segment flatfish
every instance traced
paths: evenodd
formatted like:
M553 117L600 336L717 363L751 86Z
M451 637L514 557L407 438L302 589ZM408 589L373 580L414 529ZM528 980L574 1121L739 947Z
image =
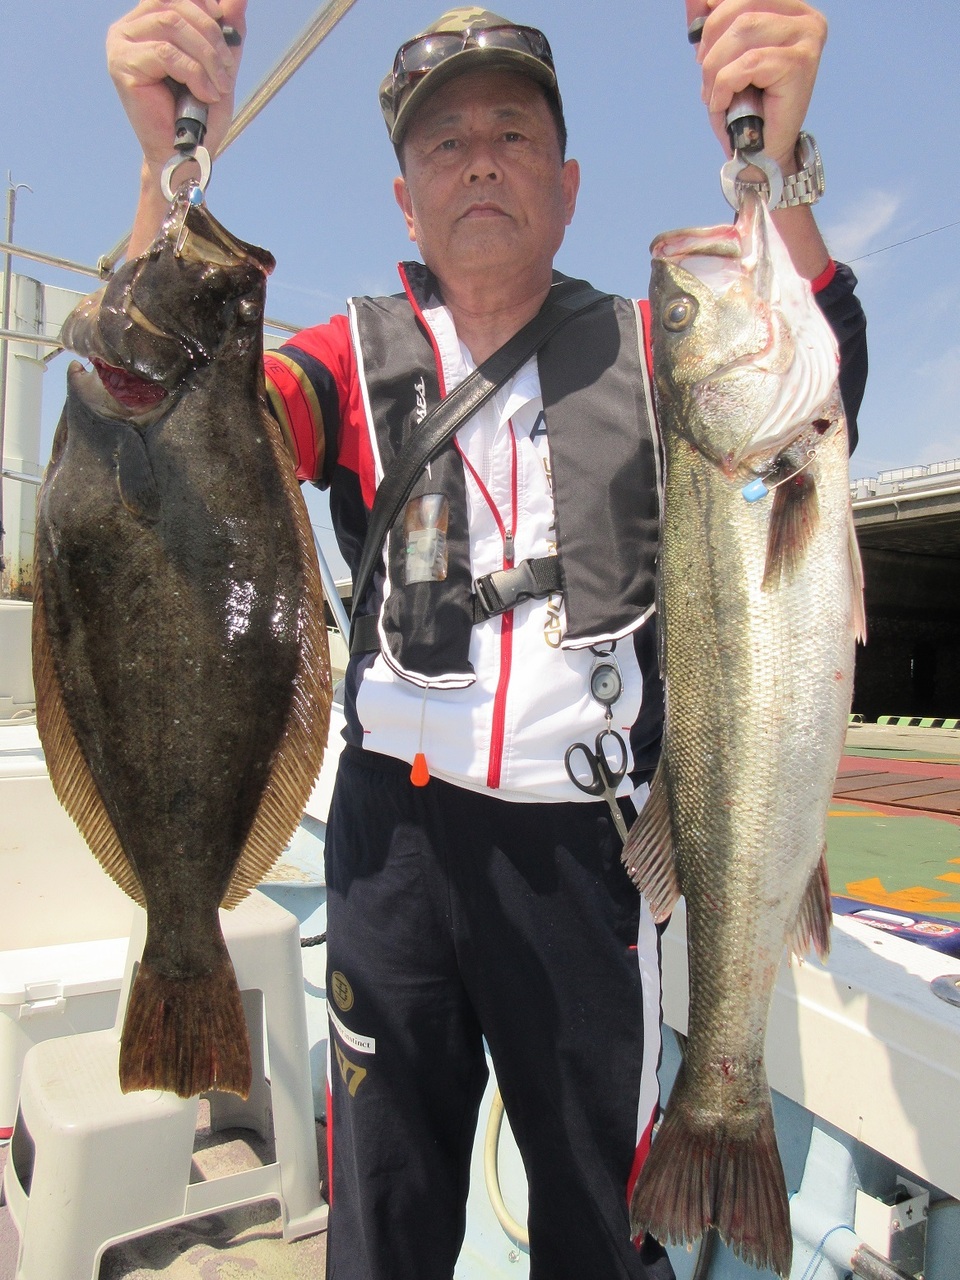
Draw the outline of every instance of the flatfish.
M262 878L293 834L319 770L328 730L331 684L322 591L309 521L279 427L266 408L262 364L262 321L270 253L232 237L211 215L195 187L178 192L155 243L76 309L64 325L62 342L93 363L70 365L67 400L39 497L33 644L38 726L54 788L104 868L147 912L147 937L125 1016L119 1064L121 1089L167 1089L188 1097L213 1087L246 1095L251 1081L250 1050L239 991L220 927L217 908L235 906Z

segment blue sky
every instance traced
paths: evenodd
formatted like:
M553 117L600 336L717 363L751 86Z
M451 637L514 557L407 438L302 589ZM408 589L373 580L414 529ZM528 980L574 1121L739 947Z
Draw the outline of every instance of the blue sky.
M871 374L860 422L861 444L850 465L854 475L960 457L960 224L960 184L957 142L960 108L956 0L823 0L831 32L807 124L820 143L828 182L818 218L834 256L853 262L869 321ZM279 262L269 290L268 313L300 326L325 320L349 294L396 290L395 262L412 252L389 186L397 168L377 107L376 90L398 44L431 21L443 5L422 0L359 0L297 75L216 165L208 196L211 209L233 232L270 248ZM662 229L729 219L717 178L722 156L699 101L699 72L685 37L684 0L594 0L591 5L527 0L508 6L508 16L546 30L554 50L570 131L570 150L584 168L579 207L557 266L611 290L643 296L649 279L648 243ZM0 66L0 177L31 186L18 197L15 238L24 245L92 265L128 229L135 202L139 156L106 73L102 46L107 26L126 8L122 0L4 0ZM248 36L238 98L242 102L320 7L311 0L250 0ZM64 356L46 374L45 419L54 422L62 399ZM54 283L85 288L78 278L21 262L18 269ZM310 499L315 524L329 523L322 502Z

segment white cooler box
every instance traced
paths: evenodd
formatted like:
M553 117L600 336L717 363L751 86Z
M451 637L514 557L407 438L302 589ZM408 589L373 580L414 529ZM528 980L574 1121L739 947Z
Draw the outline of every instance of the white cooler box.
M29 1048L40 1041L73 1033L105 1029L114 1024L129 939L124 937L0 952L0 1143L9 1140L15 1121L22 1063Z
M34 725L0 723L0 1141L9 1138L15 1118L21 1069L25 1053L35 1042L80 1031L104 1029L114 1024L133 910L132 903L103 872L53 793Z

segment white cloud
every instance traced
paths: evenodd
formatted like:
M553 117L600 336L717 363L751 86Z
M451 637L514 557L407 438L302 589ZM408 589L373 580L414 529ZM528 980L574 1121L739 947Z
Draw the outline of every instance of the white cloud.
M947 435L924 446L917 456L915 465L923 465L927 466L935 463L955 461L960 467L960 424L952 435Z
M923 343L906 343L899 353L882 344L871 352L871 370L864 404L859 417L861 444L851 461L851 474L856 477L876 476L879 471L960 459L960 343L951 332L937 350L925 352ZM907 331L917 327L908 318L904 326Z
M928 378L942 386L945 391L948 387L956 397L960 386L960 344L956 344L947 348L921 364L918 369L918 373L923 377Z
M823 236L832 255L840 261L848 262L874 249L882 247L876 240L890 228L903 202L903 195L887 191L868 191L837 221L826 223L822 228Z
M956 440L960 431L960 344L955 344L916 368L916 391L927 426L941 437L947 436Z
M910 373L909 420L898 419L896 409L892 418L886 419L882 409L877 412L876 430L877 442L894 446L892 454L898 460L885 462L883 466L927 465L960 458L960 344L953 344L927 360L916 363Z

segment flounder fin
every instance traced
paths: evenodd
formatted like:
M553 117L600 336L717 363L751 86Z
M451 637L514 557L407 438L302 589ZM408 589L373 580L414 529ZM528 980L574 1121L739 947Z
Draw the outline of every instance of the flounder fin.
M47 625L42 586L42 575L38 573L34 593L32 640L33 669L37 706L37 727L54 791L102 867L125 893L141 906L145 906L144 894L136 871L126 856L70 722L54 660Z
M155 523L161 516L161 499L152 467L143 439L135 428L128 427L122 436L117 463L117 480L120 497L125 508L133 515L149 523Z
M694 1130L686 1118L699 1109L683 1101L687 1090L685 1068L681 1066L658 1134L642 1168L630 1200L631 1231L636 1238L647 1232L666 1243L691 1243L712 1226L740 1258L761 1270L769 1269L785 1279L791 1271L792 1237L785 1180L777 1147L771 1107L768 1102L755 1131L747 1138L730 1138L720 1126Z
M812 947L821 960L826 960L830 949L830 932L832 920L832 911L827 864L824 851L821 856L808 883L794 927L787 940L789 950L801 961Z
M122 1031L119 1062L121 1092L161 1089L188 1099L212 1088L248 1097L253 1077L248 1030L234 970L221 934L217 960L210 972L190 978L175 978L160 973L145 961L141 962L133 982Z
M660 923L668 918L680 895L680 890L674 862L672 824L662 756L652 782L648 799L631 828L621 856L630 878L646 899L656 922Z
M304 583L301 623L300 660L284 735L276 752L261 800L232 878L221 904L228 909L235 906L262 880L290 840L300 820L320 770L329 729L332 682L323 601L323 593L310 522L294 471L291 457L284 445L280 427L263 405L264 428L268 434L294 516Z
M853 620L855 639L861 643L865 643L867 636L867 626L865 606L865 586L862 562L851 507L848 518L848 550L851 567Z
M803 563L811 538L819 523L819 503L815 479L809 472L799 472L780 484L774 491L769 527L765 566L762 586L764 590L776 589L784 580L789 580Z

